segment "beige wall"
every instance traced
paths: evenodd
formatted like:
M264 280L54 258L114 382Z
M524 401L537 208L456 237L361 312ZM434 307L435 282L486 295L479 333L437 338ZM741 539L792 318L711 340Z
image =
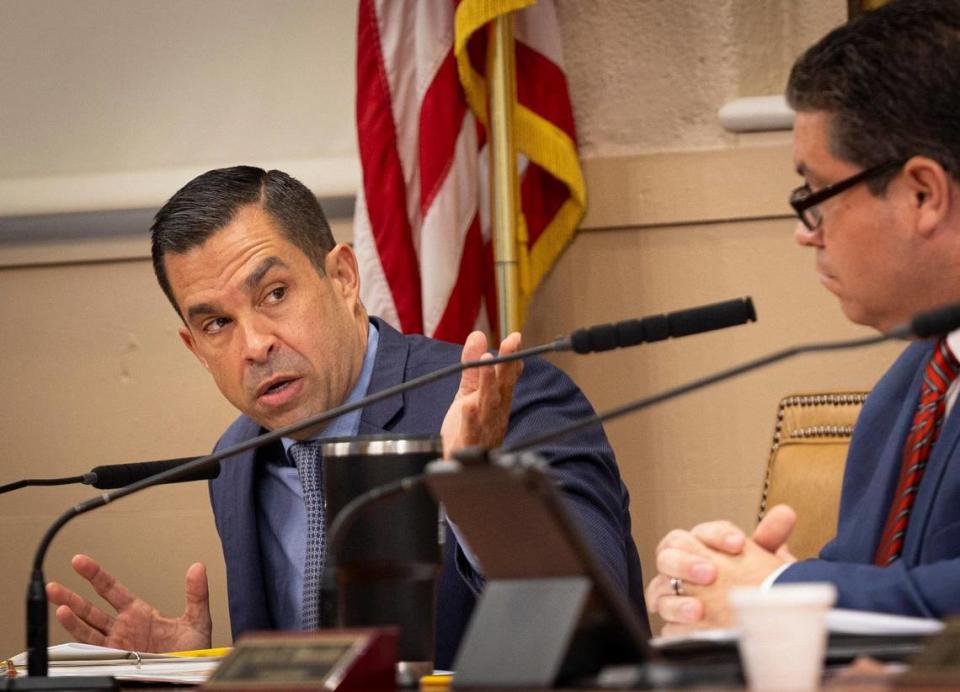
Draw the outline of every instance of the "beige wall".
M841 0L752 2L725 0L710 3L651 0L612 2L559 2L574 108L583 145L591 206L582 231L537 294L524 338L531 345L580 326L752 294L761 320L756 325L590 358L558 357L600 410L788 344L863 334L848 324L814 277L812 255L794 247L784 197L796 180L791 171L788 133L735 135L722 131L715 112L727 99L777 90L796 51L844 18ZM207 450L233 414L176 337L177 319L154 284L143 238L82 243L23 243L0 248L0 379L5 391L0 403L0 478L9 479L79 473L97 464L198 454ZM894 356L895 346L857 353L797 359L609 425L608 430L633 498L634 531L649 577L655 542L666 530L721 515L749 525L756 510L777 400L785 393L823 388L867 388ZM202 483L158 489L76 520L57 538L47 562L47 577L71 583L68 556L81 550L96 556L166 612L182 609L182 578L188 563L201 558L210 567L218 644L228 641L222 562ZM8 597L0 605L0 655L23 649L22 602L34 546L56 514L91 492L70 487L23 490L0 499L1 586ZM212 159L249 160L234 140ZM332 25L349 27L352 5L346 3ZM124 168L106 159L97 174L123 175ZM21 174L0 169L0 184ZM284 104L310 111L312 100ZM188 168L196 162L182 158L170 164ZM169 19L189 34L189 21ZM55 626L53 641L66 638ZM21 123L20 138L33 131Z
M205 454L232 414L192 356L176 342L177 318L155 285L148 260L46 267L8 268L0 271L0 350L7 354L1 370L5 393L0 416L3 422L2 478L17 479L79 474L99 464ZM211 566L220 641L226 636L224 598L225 580L204 484L195 483L147 492L73 521L54 542L47 563L47 578L77 584L69 569L69 556L84 551L100 559L145 597L158 599L170 613L182 609L182 584L187 565L201 559ZM23 598L35 546L55 517L74 503L96 494L85 486L24 489L2 497L0 538L5 553L0 577L7 597L2 605L0 650L6 655L23 649ZM58 627L52 630L54 642L65 639Z

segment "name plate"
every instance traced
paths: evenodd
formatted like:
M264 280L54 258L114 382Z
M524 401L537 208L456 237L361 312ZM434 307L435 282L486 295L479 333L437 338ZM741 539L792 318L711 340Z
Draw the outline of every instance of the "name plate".
M394 628L336 629L305 632L260 632L242 636L233 651L219 666L203 687L214 690L377 690L395 689L396 682L398 630Z

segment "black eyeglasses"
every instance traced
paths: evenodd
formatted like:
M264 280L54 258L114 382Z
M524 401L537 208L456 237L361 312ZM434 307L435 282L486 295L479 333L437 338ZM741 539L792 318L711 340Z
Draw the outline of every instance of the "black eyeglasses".
M789 202L804 225L810 231L816 231L824 220L819 205L828 199L860 183L903 165L907 159L896 159L866 169L852 176L824 188L816 192L811 191L807 183L793 190L789 198Z

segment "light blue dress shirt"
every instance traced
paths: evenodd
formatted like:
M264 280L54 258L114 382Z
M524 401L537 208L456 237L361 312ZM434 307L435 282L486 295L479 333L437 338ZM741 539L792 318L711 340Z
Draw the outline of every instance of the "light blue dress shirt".
M263 558L264 583L268 585L267 598L275 626L279 629L303 629L301 620L306 536L306 517L301 485L296 467L276 464L266 464L257 489L257 509L258 535ZM367 346L358 380L344 403L350 403L366 395L372 375L380 335L374 324L369 323ZM362 408L332 420L316 439L330 438L356 435L359 429ZM297 441L282 437L283 449L287 450Z

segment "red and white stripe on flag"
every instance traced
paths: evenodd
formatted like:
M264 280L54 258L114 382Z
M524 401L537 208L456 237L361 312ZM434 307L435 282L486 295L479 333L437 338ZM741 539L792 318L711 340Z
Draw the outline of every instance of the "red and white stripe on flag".
M403 0L360 0L358 21L357 120L363 183L357 199L354 240L361 271L361 297L369 312L380 316L402 331L462 343L472 328L487 329L495 321L494 288L489 220L485 82L486 26L495 15L531 4L532 0ZM523 303L573 235L585 206L585 191L576 155L575 133L561 57L555 10L550 0L543 0L515 15L517 102L514 109L515 140L521 153L520 198L524 218L518 238Z

